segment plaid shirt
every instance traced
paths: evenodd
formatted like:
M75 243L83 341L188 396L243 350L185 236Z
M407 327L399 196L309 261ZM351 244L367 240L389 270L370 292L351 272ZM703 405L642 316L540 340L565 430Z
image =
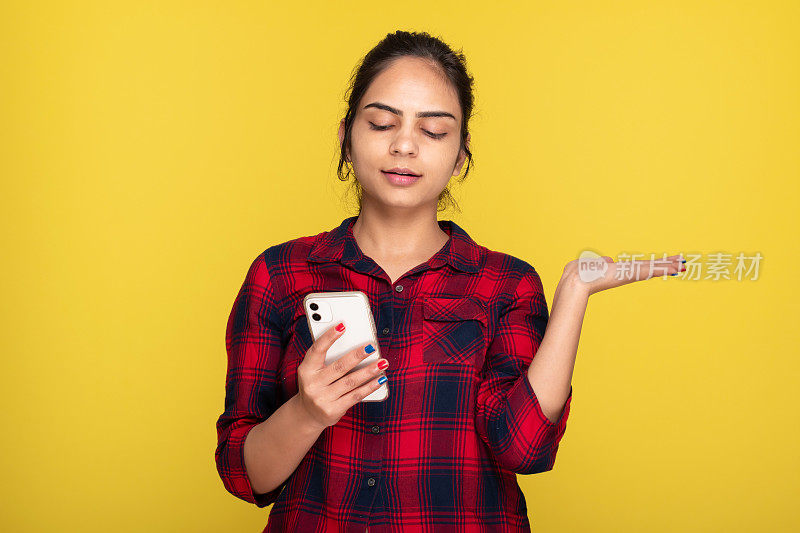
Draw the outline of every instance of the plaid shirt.
M392 282L386 273L359 249L352 232L355 215L332 230L269 247L252 262L230 313L226 328L227 369L224 411L217 421L216 468L228 492L261 508L273 503L265 531L336 532L378 533L420 531L431 524L436 532L530 531L525 499L515 475L551 471L568 418L572 389L556 424L545 418L526 373L543 337L549 316L540 276L528 262L478 245L453 221L437 221L450 238L436 254ZM248 432L298 392L296 370L313 341L301 302L309 292L359 290L368 296L376 325L381 355L388 360L389 398L381 402L362 402L351 407L338 423L325 429L291 476L279 487L266 494L254 494L245 470L242 447Z

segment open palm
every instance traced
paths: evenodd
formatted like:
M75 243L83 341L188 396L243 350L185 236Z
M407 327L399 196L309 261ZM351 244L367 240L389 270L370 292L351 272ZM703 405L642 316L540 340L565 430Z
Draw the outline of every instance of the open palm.
M595 258L584 258L572 260L565 266L563 275L590 295L608 289L628 284L633 282L646 280L657 276L674 275L685 270L684 262L681 253L661 259L649 260L620 261L616 263L610 256L603 256Z

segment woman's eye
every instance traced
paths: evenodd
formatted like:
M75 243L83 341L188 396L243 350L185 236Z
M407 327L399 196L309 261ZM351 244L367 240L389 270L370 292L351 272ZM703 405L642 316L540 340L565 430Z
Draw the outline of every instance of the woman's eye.
M377 125L371 122L369 122L371 129L379 131L383 131L389 129L393 125ZM444 137L447 133L435 133L422 129L426 134L435 139L440 139Z

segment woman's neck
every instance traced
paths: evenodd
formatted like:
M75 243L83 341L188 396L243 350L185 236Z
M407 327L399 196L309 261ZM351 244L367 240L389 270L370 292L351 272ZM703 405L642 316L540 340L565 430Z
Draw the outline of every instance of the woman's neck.
M436 211L427 211L412 215L390 215L363 208L352 228L353 235L361 251L379 264L392 264L401 269L410 264L414 266L427 260L445 245L449 237L447 233L440 228L436 216Z

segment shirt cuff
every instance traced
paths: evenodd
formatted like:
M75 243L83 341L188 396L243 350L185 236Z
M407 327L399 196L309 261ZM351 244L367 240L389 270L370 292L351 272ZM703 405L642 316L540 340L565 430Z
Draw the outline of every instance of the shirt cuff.
M228 448L229 472L225 484L230 492L240 498L261 508L265 507L275 502L288 480L273 490L262 494L255 493L246 472L244 457L244 442L249 433L259 422L234 429L228 437Z
M540 427L544 426L558 440L564 434L569 413L572 396L572 385L570 385L569 393L559 419L555 422L550 421L543 412L538 399L532 387L527 373L523 373L520 377L518 382L511 390L507 398L508 406L512 413L526 413L536 418L532 425L535 427ZM521 423L524 427L530 427L531 422L522 420Z

